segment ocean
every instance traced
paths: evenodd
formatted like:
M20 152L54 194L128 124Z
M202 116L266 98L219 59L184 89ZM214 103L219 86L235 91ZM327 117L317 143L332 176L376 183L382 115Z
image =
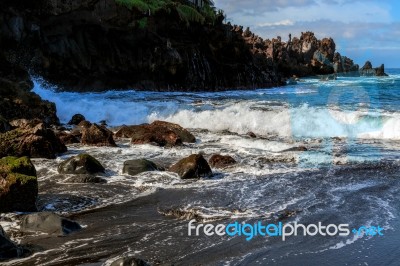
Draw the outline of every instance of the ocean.
M398 265L400 250L399 240L400 190L399 172L400 168L400 69L387 69L388 77L339 77L335 80L321 81L317 78L308 78L284 87L246 91L206 92L174 92L110 91L99 93L61 92L39 78L34 78L34 91L45 99L56 103L58 116L64 124L76 113L82 113L91 123L105 120L110 127L147 123L157 120L173 122L189 129L197 138L197 142L177 148L164 148L147 145L131 145L128 140L119 140L115 148L68 145L69 151L55 160L33 159L39 178L39 207L43 210L53 211L72 217L85 226L83 230L66 237L17 237L21 243L32 243L39 250L30 257L12 261L9 265L26 265L34 263L45 265L108 265L118 257L129 255L168 265ZM192 218L207 224L231 223L236 221L253 224L260 220L268 223L337 224L348 224L350 229L375 226L383 228L383 235L350 234L346 236L301 235L288 237L284 242L280 237L256 236L248 241L244 235L228 236L188 235L188 223ZM145 158L167 166L190 154L202 152L206 158L216 153L232 156L239 163L224 169L213 169L214 176L199 180L181 180L177 175L167 172L149 172L133 177L122 175L123 162L132 159ZM82 152L90 153L106 167L107 184L70 184L65 176L57 174L57 166L62 160ZM253 132L258 138L250 138L247 132Z

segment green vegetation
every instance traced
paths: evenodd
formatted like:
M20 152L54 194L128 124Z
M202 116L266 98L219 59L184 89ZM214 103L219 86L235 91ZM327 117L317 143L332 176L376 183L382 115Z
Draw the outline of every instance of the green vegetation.
M205 23L214 24L218 17L223 16L222 10L216 11L215 7L210 4L206 4L201 8L195 6L188 1L182 0L114 0L118 3L127 7L131 9L135 9L149 16L161 11L167 12L168 14L175 10L179 14L179 19L183 22L188 26L192 23L207 24ZM136 21L135 23L139 28L143 29L147 27L147 18L145 17Z
M188 26L191 23L189 22L194 22L202 24L204 24L205 20L205 17L201 14L194 8L190 6L186 5L178 5L176 8L177 11L181 20L187 23Z
M29 176L36 176L36 172L35 168L32 163L28 157L19 157L21 158L9 156L1 159L0 160L0 173L18 173L23 174Z

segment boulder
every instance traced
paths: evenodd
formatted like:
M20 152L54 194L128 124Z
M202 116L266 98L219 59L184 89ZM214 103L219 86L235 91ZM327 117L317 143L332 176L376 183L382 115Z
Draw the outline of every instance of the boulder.
M153 123L140 125L128 126L121 127L116 133L116 137L131 138L131 142L134 144L154 144L160 146L167 146L169 147L182 145L183 142L195 143L196 139L189 131L176 124L171 123L162 121L154 121Z
M62 131L60 132L56 132L56 135L64 145L71 144L80 143L78 136L74 135L73 134Z
M19 257L22 253L22 249L20 248L10 240L0 225L0 261Z
M85 145L98 146L108 146L115 147L117 146L113 138L113 132L104 127L100 126L96 124L93 124L89 127L83 128L82 132L81 143Z
M143 172L154 171L162 170L156 165L156 164L151 161L144 159L136 159L134 160L129 160L124 162L123 171L123 173L128 174L132 176L134 176Z
M0 157L9 156L27 156L33 158L45 158L52 159L56 157L56 154L62 153L67 151L66 147L54 133L53 131L45 127L43 123L40 123L32 127L29 125L24 126L26 127L19 128L0 134Z
M246 134L250 137L253 138L257 138L256 134L253 132L250 131Z
M133 257L125 256L114 261L109 265L112 266L150 266L150 264L143 260L142 259Z
M177 173L182 179L197 179L203 177L207 177L212 175L212 172L210 166L201 154L193 154L181 160L169 168L169 171Z
M0 212L7 212L18 211L22 212L35 211L37 210L36 203L38 192L38 185L35 167L33 165L28 157L23 157L19 158L15 157L5 157L0 160Z
M197 142L196 141L196 138L186 129L177 124L172 123L163 121L158 121L158 120L151 123L151 126L156 127L162 127L172 131L176 134L178 135L182 142L193 143Z
M58 172L64 174L91 174L102 173L106 170L105 169L101 164L100 162L90 155L88 154L78 154L80 155L74 156L61 163L58 167Z
M71 119L68 123L68 125L77 125L81 122L86 120L84 116L80 114L77 114L73 115Z
M66 235L70 233L81 229L82 227L76 222L66 218L50 212L40 212L36 213L25 215L21 218L21 223L20 230L25 233L30 232L39 232L59 236Z
M209 160L209 164L214 168L223 168L237 163L235 159L228 155L222 156L224 155L217 154L213 154Z

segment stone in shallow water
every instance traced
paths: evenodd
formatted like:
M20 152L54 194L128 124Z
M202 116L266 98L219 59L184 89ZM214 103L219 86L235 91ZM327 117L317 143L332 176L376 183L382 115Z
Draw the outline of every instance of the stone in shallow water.
M134 176L143 172L154 171L163 170L151 161L144 159L136 159L134 160L129 160L124 162L123 171L123 173L130 174L128 175Z
M182 179L197 179L203 177L208 177L212 175L212 172L210 166L201 154L192 154L190 156L180 160L180 161L173 165L169 168L169 171L177 173Z
M229 155L225 155L215 154L209 159L209 163L212 167L217 168L222 168L236 164L236 160L230 156Z
M48 212L41 212L37 213L34 213L23 216L21 220L21 225L20 230L23 232L37 232L46 233L52 235L65 235L70 233L81 229L82 227L76 222L60 216L54 213Z
M101 164L100 162L90 155L88 154L79 154L79 155L72 157L61 163L58 167L58 172L64 174L89 174L102 173L106 170L105 169Z

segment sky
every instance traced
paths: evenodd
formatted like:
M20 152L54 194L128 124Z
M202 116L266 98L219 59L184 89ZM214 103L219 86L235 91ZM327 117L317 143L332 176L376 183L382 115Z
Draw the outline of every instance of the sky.
M289 33L298 37L305 31L313 31L318 38L331 37L335 40L337 51L351 58L362 67L366 60L370 60L374 67L384 63L386 68L400 68L400 1L395 0L275 0L214 0L216 8L224 10L227 17L226 20L234 24L250 27L251 31L265 39L281 36L283 41L287 41Z

